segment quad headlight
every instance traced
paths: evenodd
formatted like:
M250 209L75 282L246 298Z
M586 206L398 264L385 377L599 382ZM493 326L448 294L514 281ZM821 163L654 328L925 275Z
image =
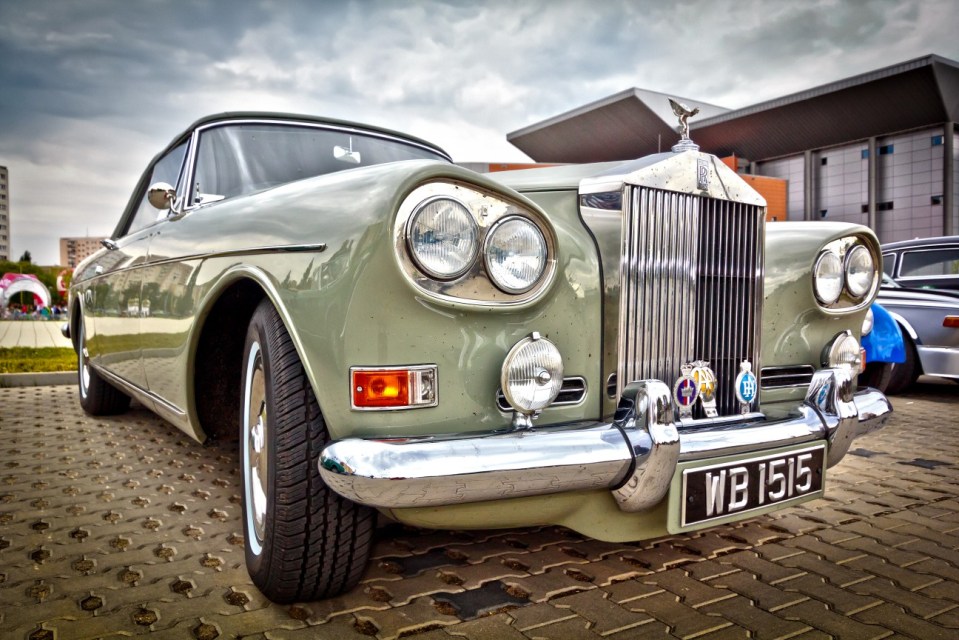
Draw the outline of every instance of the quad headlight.
M857 236L850 236L828 243L817 257L813 269L813 288L816 298L823 307L842 309L857 308L863 304L878 285L878 274L874 252Z
M408 232L409 247L413 257L417 264L425 273L442 280L454 278L462 274L472 265L478 250L478 242L477 225L466 206L454 199L445 197L436 197L423 202L417 209L410 220Z
M837 254L827 250L820 254L815 264L814 271L814 288L817 299L825 305L831 305L837 302L842 292L843 286L843 266Z
M521 304L537 298L549 285L555 272L555 236L547 218L530 203L467 184L439 181L424 184L413 190L400 205L395 226L395 249L399 264L407 278L415 287L437 299L470 304Z
M539 228L528 219L516 216L503 219L492 228L487 236L484 253L487 270L491 279L496 286L507 293L521 293L530 289L540 278L545 270L547 258L547 247L545 238Z
M876 267L871 253L864 245L858 245L853 247L847 252L845 262L845 271L846 285L851 295L856 298L861 298L868 293L876 277Z

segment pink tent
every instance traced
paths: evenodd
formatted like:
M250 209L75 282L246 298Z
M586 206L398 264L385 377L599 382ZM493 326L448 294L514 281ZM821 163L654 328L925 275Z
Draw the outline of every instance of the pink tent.
M46 287L39 280L35 275L31 274L6 273L0 280L0 307L6 307L11 297L20 292L28 292L33 294L36 308L48 307L51 301L50 294Z

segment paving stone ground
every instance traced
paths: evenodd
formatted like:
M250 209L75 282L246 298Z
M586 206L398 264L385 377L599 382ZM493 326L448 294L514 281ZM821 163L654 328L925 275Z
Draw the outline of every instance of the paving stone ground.
M73 639L144 635L166 638L414 638L418 640L486 639L783 638L880 638L949 639L959 637L959 385L924 385L894 400L895 414L885 429L855 442L852 454L830 473L825 498L776 514L691 535L627 544L601 543L557 527L500 531L436 532L385 525L379 532L372 563L359 587L337 599L280 606L270 603L252 586L244 566L236 454L232 443L196 444L142 408L111 419L90 418L80 411L74 387L0 388L0 639Z

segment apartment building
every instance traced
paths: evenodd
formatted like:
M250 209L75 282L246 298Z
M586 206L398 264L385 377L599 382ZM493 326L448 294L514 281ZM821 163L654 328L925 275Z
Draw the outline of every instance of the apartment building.
M11 249L10 214L10 183L8 170L5 166L0 166L0 260L12 260L10 255Z

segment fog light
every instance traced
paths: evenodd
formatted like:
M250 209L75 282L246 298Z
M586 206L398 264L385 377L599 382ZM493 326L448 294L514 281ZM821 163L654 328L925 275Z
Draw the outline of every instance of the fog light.
M862 355L860 345L854 336L848 330L837 335L826 348L823 355L823 365L830 368L840 368L845 367L850 369L855 373L859 373L862 365Z
M356 410L385 410L429 407L437 405L437 369L435 365L418 365L409 367L387 368L371 368L351 367L351 388L352 408Z
M501 384L506 400L515 411L527 415L537 412L550 405L556 398L562 386L563 378L563 368L562 357L554 344L535 332L514 345L505 358L501 374Z

